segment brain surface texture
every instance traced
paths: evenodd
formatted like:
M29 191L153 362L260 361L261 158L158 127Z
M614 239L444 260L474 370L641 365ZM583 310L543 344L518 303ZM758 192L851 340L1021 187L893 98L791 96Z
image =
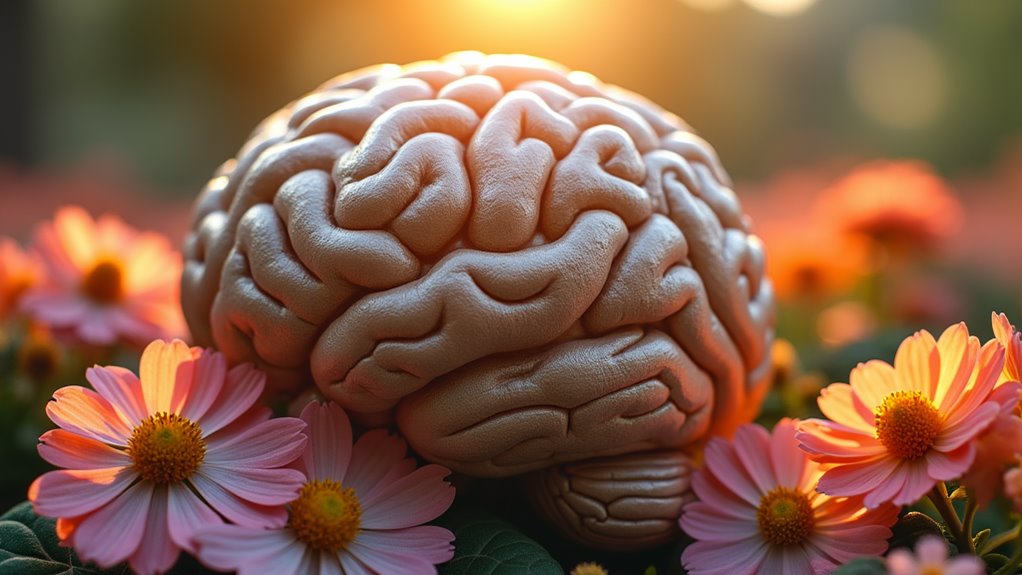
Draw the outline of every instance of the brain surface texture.
M267 372L275 390L297 392L312 384L364 422L395 423L423 457L476 476L506 476L577 460L683 447L713 432L728 433L757 411L767 373L773 314L771 287L763 277L764 257L712 148L680 120L636 95L536 58L459 53L439 61L374 67L341 76L264 120L234 160L225 163L197 200L193 228L187 240L182 303L197 343L216 346L233 362L251 361Z

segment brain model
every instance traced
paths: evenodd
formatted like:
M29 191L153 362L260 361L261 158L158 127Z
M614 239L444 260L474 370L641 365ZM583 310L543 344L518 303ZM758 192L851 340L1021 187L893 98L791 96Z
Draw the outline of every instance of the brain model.
M680 119L632 93L544 60L463 52L435 62L373 67L338 77L264 120L235 158L223 165L196 202L193 229L187 240L182 304L197 342L216 346L233 362L252 361L266 371L275 390L297 392L312 384L366 425L396 425L421 456L469 476L498 477L532 472L525 483L539 511L575 539L608 547L633 548L661 543L672 536L692 465L682 451L714 433L729 433L757 411L767 377L773 305L761 244L752 234L713 150Z

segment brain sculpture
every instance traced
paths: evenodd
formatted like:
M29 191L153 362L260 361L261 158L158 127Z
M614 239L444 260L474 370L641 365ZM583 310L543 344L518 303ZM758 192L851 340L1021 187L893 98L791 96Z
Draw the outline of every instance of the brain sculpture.
M275 390L297 392L311 383L368 425L396 424L421 456L465 474L490 478L536 471L526 483L539 510L577 540L622 547L657 544L670 536L688 485L689 461L678 448L696 444L710 433L728 433L757 411L766 379L774 308L760 243L752 234L712 148L681 120L634 94L536 58L459 53L436 62L374 67L340 76L264 120L235 159L224 164L197 201L192 232L187 240L183 295L184 310L197 342L218 347L232 362L253 361L268 373Z

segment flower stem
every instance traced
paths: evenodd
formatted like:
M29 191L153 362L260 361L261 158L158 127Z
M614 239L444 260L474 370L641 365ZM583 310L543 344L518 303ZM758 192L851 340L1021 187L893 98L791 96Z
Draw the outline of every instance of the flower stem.
M973 539L973 525L975 516L978 509L978 501L974 494L971 490L967 490L968 495L963 517L963 534L970 539L970 547L973 553L976 552Z
M975 554L975 550L973 546L971 535L963 530L963 525L951 501L944 482L938 482L928 495L929 498L944 521L953 538L960 553L966 553Z

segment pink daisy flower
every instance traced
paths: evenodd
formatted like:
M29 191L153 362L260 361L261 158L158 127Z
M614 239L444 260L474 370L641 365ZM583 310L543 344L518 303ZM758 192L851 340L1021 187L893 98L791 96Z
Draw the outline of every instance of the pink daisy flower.
M976 440L1000 414L1010 412L1018 402L1019 382L1007 382L997 385L1004 361L1004 348L994 339L982 347L962 322L946 329L937 342L925 329L905 339L897 351L894 366L875 359L852 370L849 384L834 383L823 390L817 403L828 420L812 419L802 423L797 437L802 447L817 462L830 464L819 482L819 491L836 496L864 495L867 508L890 502L900 506L916 502L939 482L958 478L970 468L976 453Z
M177 339L171 343L155 340L141 354L140 377L120 367L93 367L85 375L96 391L73 385L59 389L45 411L60 428L43 433L38 450L43 459L63 469L43 474L29 488L29 498L38 514L58 518L57 534L84 559L109 567L127 560L138 574L163 572L173 565L181 550L194 551L192 536L198 527L227 520L252 527L283 526L287 517L283 504L295 498L305 478L301 472L284 466L299 457L305 445L304 422L295 418L269 419L269 410L255 405L264 388L265 376L247 364L228 370L221 354L189 347Z
M94 220L80 207L64 207L57 211L53 222L44 224L38 230L33 248L45 270L45 281L38 282L25 292L20 306L38 321L56 330L66 330L88 344L110 345L121 338L141 346L152 339L182 335L185 329L179 303L179 286L182 264L180 255L171 248L163 236L153 233L139 233L111 215Z
M797 447L795 420L783 419L771 433L752 423L739 428L731 442L718 438L710 439L705 451L705 466L694 474L692 486L696 499L683 507L680 523L683 530L696 541L687 547L681 557L682 565L693 575L738 575L804 573L831 569L857 556L882 554L886 549L891 527L897 519L897 508L888 505L872 510L864 509L861 497L835 498L814 490L822 469Z
M440 516L454 500L454 489L442 479L451 471L434 463L417 469L414 460L406 457L406 442L381 430L368 431L352 447L352 431L348 418L338 405L313 402L305 407L300 417L308 423L309 444L296 466L309 477L297 498L290 505L290 519L284 529L263 530L246 526L218 525L200 530L196 538L199 560L217 570L236 570L241 575L273 573L277 575L354 574L418 575L437 572L434 566L453 557L452 532L440 527L422 524Z
M949 561L946 541L936 536L931 535L922 537L915 545L916 556L906 549L900 548L891 552L886 559L886 565L889 575L913 575L926 574L963 575L984 575L986 571L983 561L974 555L960 555Z

